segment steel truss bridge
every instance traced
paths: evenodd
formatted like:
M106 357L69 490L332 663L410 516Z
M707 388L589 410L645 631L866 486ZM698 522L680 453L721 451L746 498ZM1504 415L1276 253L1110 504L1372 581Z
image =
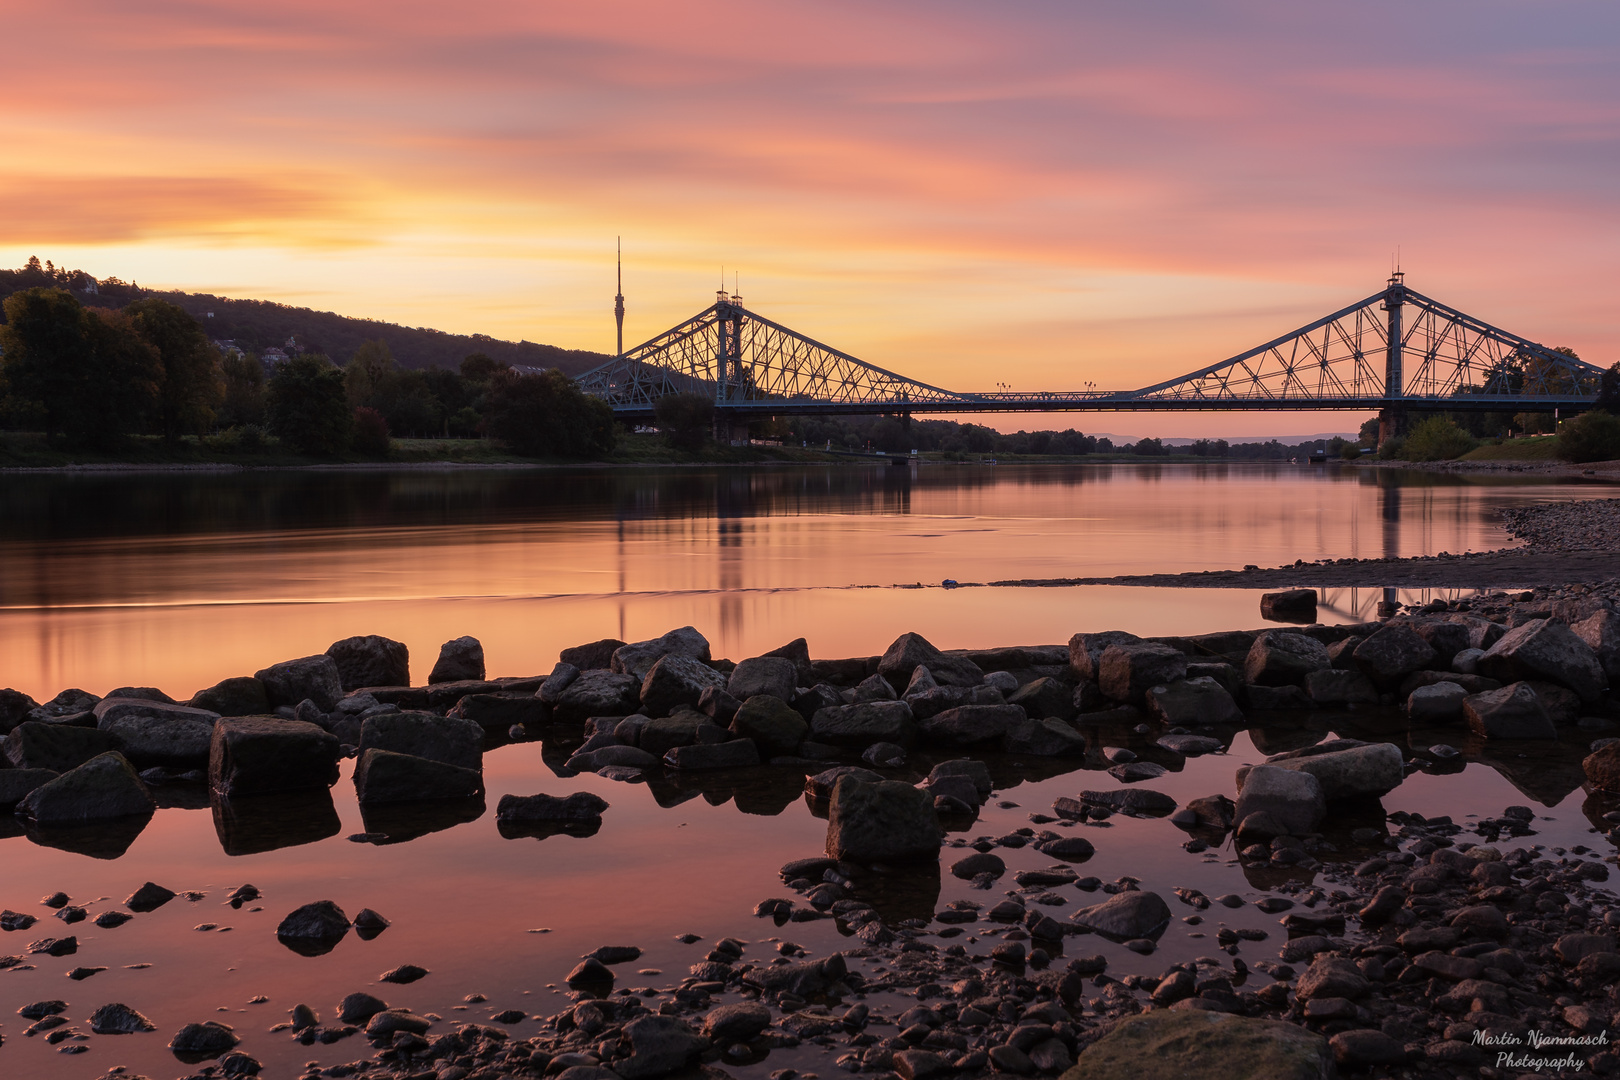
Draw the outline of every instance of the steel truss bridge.
M1602 369L1506 331L1414 291L1397 272L1382 291L1270 341L1206 368L1140 389L1112 391L963 392L944 389L886 370L807 337L744 308L739 297L720 292L715 303L701 313L576 378L583 390L609 403L623 420L651 419L660 397L693 392L714 400L718 421L742 422L777 415L814 415L1093 411L1172 411L1377 410L1390 422L1400 411L1548 411L1590 407L1599 389Z

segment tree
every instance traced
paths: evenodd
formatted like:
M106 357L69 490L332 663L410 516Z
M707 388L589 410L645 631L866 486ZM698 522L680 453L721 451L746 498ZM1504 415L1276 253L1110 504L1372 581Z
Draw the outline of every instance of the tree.
M370 404L383 380L394 369L394 358L385 339L366 340L358 349L344 370L345 392L350 404L356 406Z
M312 354L296 357L281 365L269 381L267 395L268 415L272 432L298 452L317 455L333 455L348 449L353 419L345 394L344 372L336 367L324 356Z
M489 381L502 371L509 369L509 365L494 359L481 351L467 356L461 361L459 368L461 376L468 381L481 383Z
M715 408L712 398L690 392L663 396L656 402L655 413L658 427L672 447L693 452L701 449L708 440L712 429Z
M218 353L197 321L180 307L161 299L150 297L136 301L124 309L139 336L156 351L162 370L157 397L157 426L165 441L173 444L182 434L202 434L212 426L217 408L223 401L224 391Z
M1471 451L1477 444L1475 439L1445 415L1430 416L1412 428L1405 441L1404 456L1406 460L1415 461L1449 460Z
M610 453L616 442L612 410L606 403L582 392L575 381L555 368L532 376L505 368L492 378L485 418L486 432L525 456L594 457Z
M381 413L376 410L362 406L353 410L353 449L362 455L373 458L387 458L392 447L388 422Z
M1377 445L1380 432L1380 419L1375 416L1363 422L1358 431L1358 441L1361 446L1372 447Z
M1576 463L1620 459L1620 417L1603 410L1593 410L1565 423L1559 435L1556 451L1559 458Z
M239 426L263 423L266 409L265 394L265 379L262 364L255 356L236 353L224 357L220 363L224 387L223 401L219 413L219 421L226 426Z
M1599 393L1594 407L1613 414L1620 414L1620 362L1617 362L1604 371L1601 377Z

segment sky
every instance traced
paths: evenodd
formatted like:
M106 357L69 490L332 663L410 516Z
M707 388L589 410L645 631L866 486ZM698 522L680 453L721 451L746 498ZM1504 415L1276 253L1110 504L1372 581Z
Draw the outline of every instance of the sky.
M615 238L623 236L627 346L651 337L708 305L723 279L754 311L885 368L958 390L1134 388L1208 365L1380 290L1397 253L1412 288L1498 325L1605 366L1620 359L1620 7L1611 0L1322 4L1140 0L1124 3L783 0L647 2L201 0L83 1L67 7L0 0L7 88L0 124L0 265L19 266L30 256L145 285L268 299L412 325L611 352ZM1185 436L1353 430L1363 417L1330 414L998 417L996 427L1062 427Z

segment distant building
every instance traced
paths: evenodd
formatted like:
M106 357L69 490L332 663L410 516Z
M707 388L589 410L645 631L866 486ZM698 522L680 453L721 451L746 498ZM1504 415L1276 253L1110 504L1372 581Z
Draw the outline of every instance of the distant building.
M233 339L216 339L211 342L222 354L228 357L239 357L244 355L244 350L239 347Z
M272 374L274 369L287 362L291 358L281 349L273 347L263 351L260 355L260 361L267 375Z

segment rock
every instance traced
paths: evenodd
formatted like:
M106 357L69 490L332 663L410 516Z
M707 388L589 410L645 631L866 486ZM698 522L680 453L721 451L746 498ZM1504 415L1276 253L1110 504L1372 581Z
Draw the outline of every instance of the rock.
M1598 790L1614 794L1620 794L1620 742L1610 742L1585 758L1582 763L1583 770L1587 778ZM0 772L0 784L4 783L5 772Z
M1470 695L1461 685L1451 682L1439 682L1413 690L1407 700L1406 707L1408 718L1415 723L1441 724L1454 722L1462 717L1464 700Z
M1286 686L1268 686L1256 684L1249 684L1244 687L1243 695L1247 708L1252 711L1288 711L1307 710L1314 708L1315 704L1302 687L1290 685Z
M707 639L693 627L687 626L669 632L659 638L622 646L613 653L610 669L615 673L634 676L639 681L643 680L654 665L666 655L677 655L705 664L711 659L710 647Z
M623 1036L630 1044L631 1052L628 1058L614 1060L613 1069L624 1080L644 1080L677 1071L698 1057L708 1046L708 1040L694 1032L681 1020L673 1016L647 1015L636 1018L624 1026Z
M418 757L468 770L481 771L484 734L482 726L469 719L439 717L431 713L399 712L370 716L363 721L358 748L361 754L373 749Z
M347 934L352 924L341 908L329 899L303 905L286 916L277 927L276 936L283 945L305 956L321 955L331 951Z
M239 1042L232 1027L211 1021L200 1024L194 1023L185 1025L171 1040L169 1047L177 1056L199 1060L217 1058L233 1049Z
M1074 702L1074 688L1068 683L1053 677L1040 677L1024 685L1007 697L1007 704L1021 707L1030 718L1056 718L1060 720L1072 720L1078 714Z
M0 811L9 811L32 791L57 777L59 773L44 769L30 769L0 768Z
M1591 649L1611 686L1620 686L1620 614L1612 610L1602 610L1571 625L1571 631Z
M1195 757L1210 753L1225 752L1226 746L1221 740L1204 736L1189 734L1165 735L1153 744L1164 750L1187 757Z
M920 1049L910 1049L897 1052L893 1057L893 1070L900 1080L937 1080L953 1071L945 1059L938 1054L931 1051Z
M1326 813L1326 801L1321 785L1315 776L1308 771L1259 765L1249 771L1236 801L1235 816L1241 822L1256 811L1269 814L1287 834L1302 836L1316 831Z
M1508 936L1509 926L1503 913L1497 908L1489 904L1479 904L1464 908L1451 917L1450 926L1469 935L1499 940Z
M937 858L943 836L929 793L899 781L865 782L847 774L839 779L830 798L826 850L831 857L865 863L898 863Z
M1146 704L1149 712L1168 726L1208 726L1230 723L1240 723L1243 719L1242 711L1225 687L1212 677L1199 676L1150 687L1146 692Z
M903 700L911 709L913 718L920 721L952 708L964 706L989 706L1006 704L1000 691L987 685L972 687L938 687L907 696Z
M1052 715L1041 719L1027 718L1020 721L1009 722L1000 747L1004 753L1043 757L1084 755L1087 745L1084 736L1063 720Z
M370 908L363 908L353 920L353 924L358 933L366 940L371 940L391 926L391 921Z
M606 768L657 769L660 765L661 759L640 748L626 745L603 746L595 751L575 754L567 760L566 767L577 772L599 772Z
M266 717L223 718L214 725L208 778L213 789L221 795L231 797L329 788L339 776L340 745L337 737L312 724Z
M974 687L983 682L984 674L976 664L963 658L947 656L918 634L908 633L898 638L885 652L878 664L877 674L884 676L891 685L908 685L918 665L928 667L931 676L940 687Z
M742 660L731 674L725 689L740 702L759 695L769 695L785 703L794 697L798 684L798 671L793 661L779 656L763 656Z
M1069 642L1069 664L1077 673L1081 682L1096 682L1099 674L1098 663L1103 652L1110 646L1143 641L1138 636L1122 631L1104 631L1099 633L1075 634Z
M481 643L476 637L462 636L444 643L441 647L438 658L428 677L428 685L469 680L483 680L486 676L484 651Z
M1187 655L1170 646L1146 641L1110 645L1099 657L1097 682L1103 694L1114 701L1141 704L1150 689L1186 678Z
M362 992L355 992L344 997L337 1007L338 1017L344 1024L364 1024L376 1015L389 1009L387 1003L369 994Z
M579 723L592 716L626 716L636 711L640 701L641 679L631 675L598 669L582 669L578 677L567 686L552 706L553 720L568 723Z
M878 783L885 779L882 775L867 769L856 766L837 766L806 778L804 789L806 794L816 801L826 801L830 799L838 781L846 775L852 776L864 783Z
M813 686L816 679L806 640L802 638L797 638L785 645L764 654L767 657L778 657L787 659L795 665L797 686Z
M197 692L187 703L190 707L213 712L222 716L266 715L272 709L264 683L257 678L244 676L225 679L211 687Z
M543 703L549 706L555 705L564 691L580 676L581 670L571 664L559 662L548 677L543 682L536 695Z
M333 643L325 652L337 666L340 685L345 692L368 687L410 686L408 648L405 644L377 635L349 637Z
M696 707L706 688L724 689L728 678L706 664L683 655L672 653L659 658L648 670L639 690L641 711L647 715L655 718L668 715L680 706Z
M781 699L768 695L756 695L744 702L731 723L731 729L743 738L750 738L760 749L760 758L775 758L782 755L791 755L810 732L810 727L796 709Z
M873 767L886 768L894 768L903 765L908 757L904 748L892 743L880 742L867 747L862 754L862 760Z
M1357 704L1377 704L1379 697L1378 691L1370 679L1360 671L1329 669L1309 672L1306 676L1304 687L1313 704L1324 707L1339 707Z
M952 875L963 880L971 880L986 873L993 879L1001 877L1006 871L1005 861L990 852L973 854L955 862L949 868Z
M102 754L121 749L116 736L93 728L53 724L36 721L26 721L15 727L6 738L6 755L12 766L21 769L43 769L59 773L65 773Z
M1022 708L1012 705L965 705L945 710L918 722L921 737L927 741L948 746L967 746L1002 740L1012 724L1024 721L1026 716Z
M17 813L42 826L81 824L127 817L150 815L155 809L155 802L129 762L118 752L108 752L33 789L17 804Z
M1317 595L1315 590L1306 587L1263 593L1260 600L1261 617L1278 621L1305 622L1315 622L1317 606Z
M429 970L414 964L403 964L381 974L378 979L379 982L401 985L411 984L429 975Z
M1106 771L1122 783L1136 783L1160 778L1168 773L1168 769L1156 763L1148 762L1126 762L1111 767Z
M1594 650L1567 626L1557 620L1534 619L1509 631L1488 650L1478 663L1480 673L1506 683L1518 680L1545 680L1564 686L1578 694L1583 702L1594 702L1608 685L1608 680Z
M664 763L679 770L699 770L725 768L741 768L757 766L761 763L761 755L755 743L747 739L737 739L715 744L698 744L672 748L666 752L663 758Z
M1370 983L1353 960L1337 957L1323 956L1313 961L1305 973L1301 975L1296 984L1295 991L1300 1000L1309 1000L1313 998L1343 998L1354 1000L1365 996L1370 991Z
M1600 954L1612 954L1616 952L1616 941L1612 935L1577 933L1563 935L1555 942L1554 949L1560 961L1567 966L1578 966L1586 957Z
M1104 806L1116 812L1134 816L1164 816L1173 812L1177 805L1175 799L1165 793L1139 788L1104 791L1082 791L1079 803L1088 806ZM1060 799L1053 805L1064 803L1065 799Z
M119 1035L153 1031L157 1028L147 1017L126 1005L119 1003L111 1003L102 1006L93 1013L91 1020L91 1030L97 1035Z
M1187 804L1187 809L1195 814L1199 825L1219 829L1230 829L1237 820L1234 801L1222 794L1218 794L1193 800Z
M1404 779L1404 760L1399 748L1391 743L1364 744L1348 740L1337 740L1301 750L1268 757L1264 765L1307 772L1316 777L1327 802L1379 797L1397 787ZM1244 783L1244 770L1239 770L1238 780L1240 792Z
M707 687L701 694L698 702L697 709L714 720L717 725L728 726L732 723L743 702L736 698L727 690L716 687Z
M358 801L363 805L466 798L482 795L484 790L482 772L414 755L373 748L361 753L354 772L354 779Z
M117 739L126 757L140 766L166 766L185 767L200 766L208 760L214 723L220 719L220 714L184 706L139 699L108 697L99 702L93 711L97 721L97 728Z
M750 1042L761 1034L771 1021L771 1013L768 1007L756 1002L746 1002L737 1004L723 1005L711 1011L704 1017L702 1033L712 1040L723 1045Z
M1471 675L1476 674L1478 667L1478 661L1483 658L1485 650L1477 648L1468 648L1459 651L1453 658L1450 667L1452 672Z
M1450 669L1458 654L1470 648L1470 633L1468 628L1462 624L1440 620L1426 620L1411 624L1414 631L1435 650L1435 666Z
M597 795L587 792L577 792L563 798L542 794L530 796L503 795L497 806L497 820L512 822L535 822L600 823L602 814L609 804Z
M1256 638L1247 655L1244 668L1245 683L1261 686L1302 686L1309 672L1331 669L1331 662L1325 647L1314 639L1301 634L1279 631L1267 631Z
M822 708L814 714L810 722L811 735L816 741L846 748L860 749L879 741L888 742L908 748L916 744L917 727L909 705L903 701L880 701Z
M965 779L972 785L974 803L983 803L990 797L994 789L993 781L988 768L984 762L974 759L957 759L939 763L933 767L924 784L930 786L949 777L959 777Z
M0 689L0 735L6 735L26 719L31 711L39 707L38 703L27 694L11 688Z
M125 902L125 906L138 913L146 913L157 909L175 898L177 894L173 891L149 881L128 897Z
M43 723L62 721L88 713L100 699L96 696L78 688L72 688L61 692L49 701L29 711L27 719Z
M544 703L532 692L514 691L473 692L461 696L447 714L448 718L472 721L484 729L504 731L516 726L545 723L549 711Z
M637 737L637 745L660 759L670 749L695 743L700 727L707 723L707 719L700 714L684 711L672 716L652 720L642 726Z
M389 1041L395 1033L406 1032L416 1035L423 1035L431 1026L433 1022L425 1017L414 1014L403 1008L390 1008L373 1014L367 1022L364 1030L366 1037L374 1041Z
M1080 909L1069 917L1070 921L1112 940L1121 941L1145 938L1155 940L1162 934L1168 925L1171 915L1169 907L1156 892L1134 890L1117 894L1105 902Z
M859 682L853 690L852 703L871 701L898 700L898 696L893 687L883 676L875 674Z
M1329 1044L1338 1065L1346 1069L1359 1070L1400 1065L1406 1061L1406 1052L1403 1044L1381 1031L1370 1029L1360 1029L1340 1032L1330 1037Z
M1380 687L1393 688L1409 673L1426 668L1437 660L1436 650L1409 626L1399 623L1389 623L1360 643L1351 654L1358 668Z
M616 639L609 638L583 645L562 649L559 655L560 664L571 666L581 672L592 670L607 670L611 668L613 654L627 643Z
M1499 690L1470 695L1463 700L1463 713L1469 727L1476 735L1488 739L1556 739L1557 731L1534 689L1524 682L1516 682Z
M1088 861L1095 853L1095 849L1091 842L1083 837L1071 836L1037 842L1034 848L1049 857L1074 862Z
M311 700L323 712L330 712L344 693L337 665L329 655L321 654L282 662L255 673L255 677L262 683L271 708L294 707L306 699Z

